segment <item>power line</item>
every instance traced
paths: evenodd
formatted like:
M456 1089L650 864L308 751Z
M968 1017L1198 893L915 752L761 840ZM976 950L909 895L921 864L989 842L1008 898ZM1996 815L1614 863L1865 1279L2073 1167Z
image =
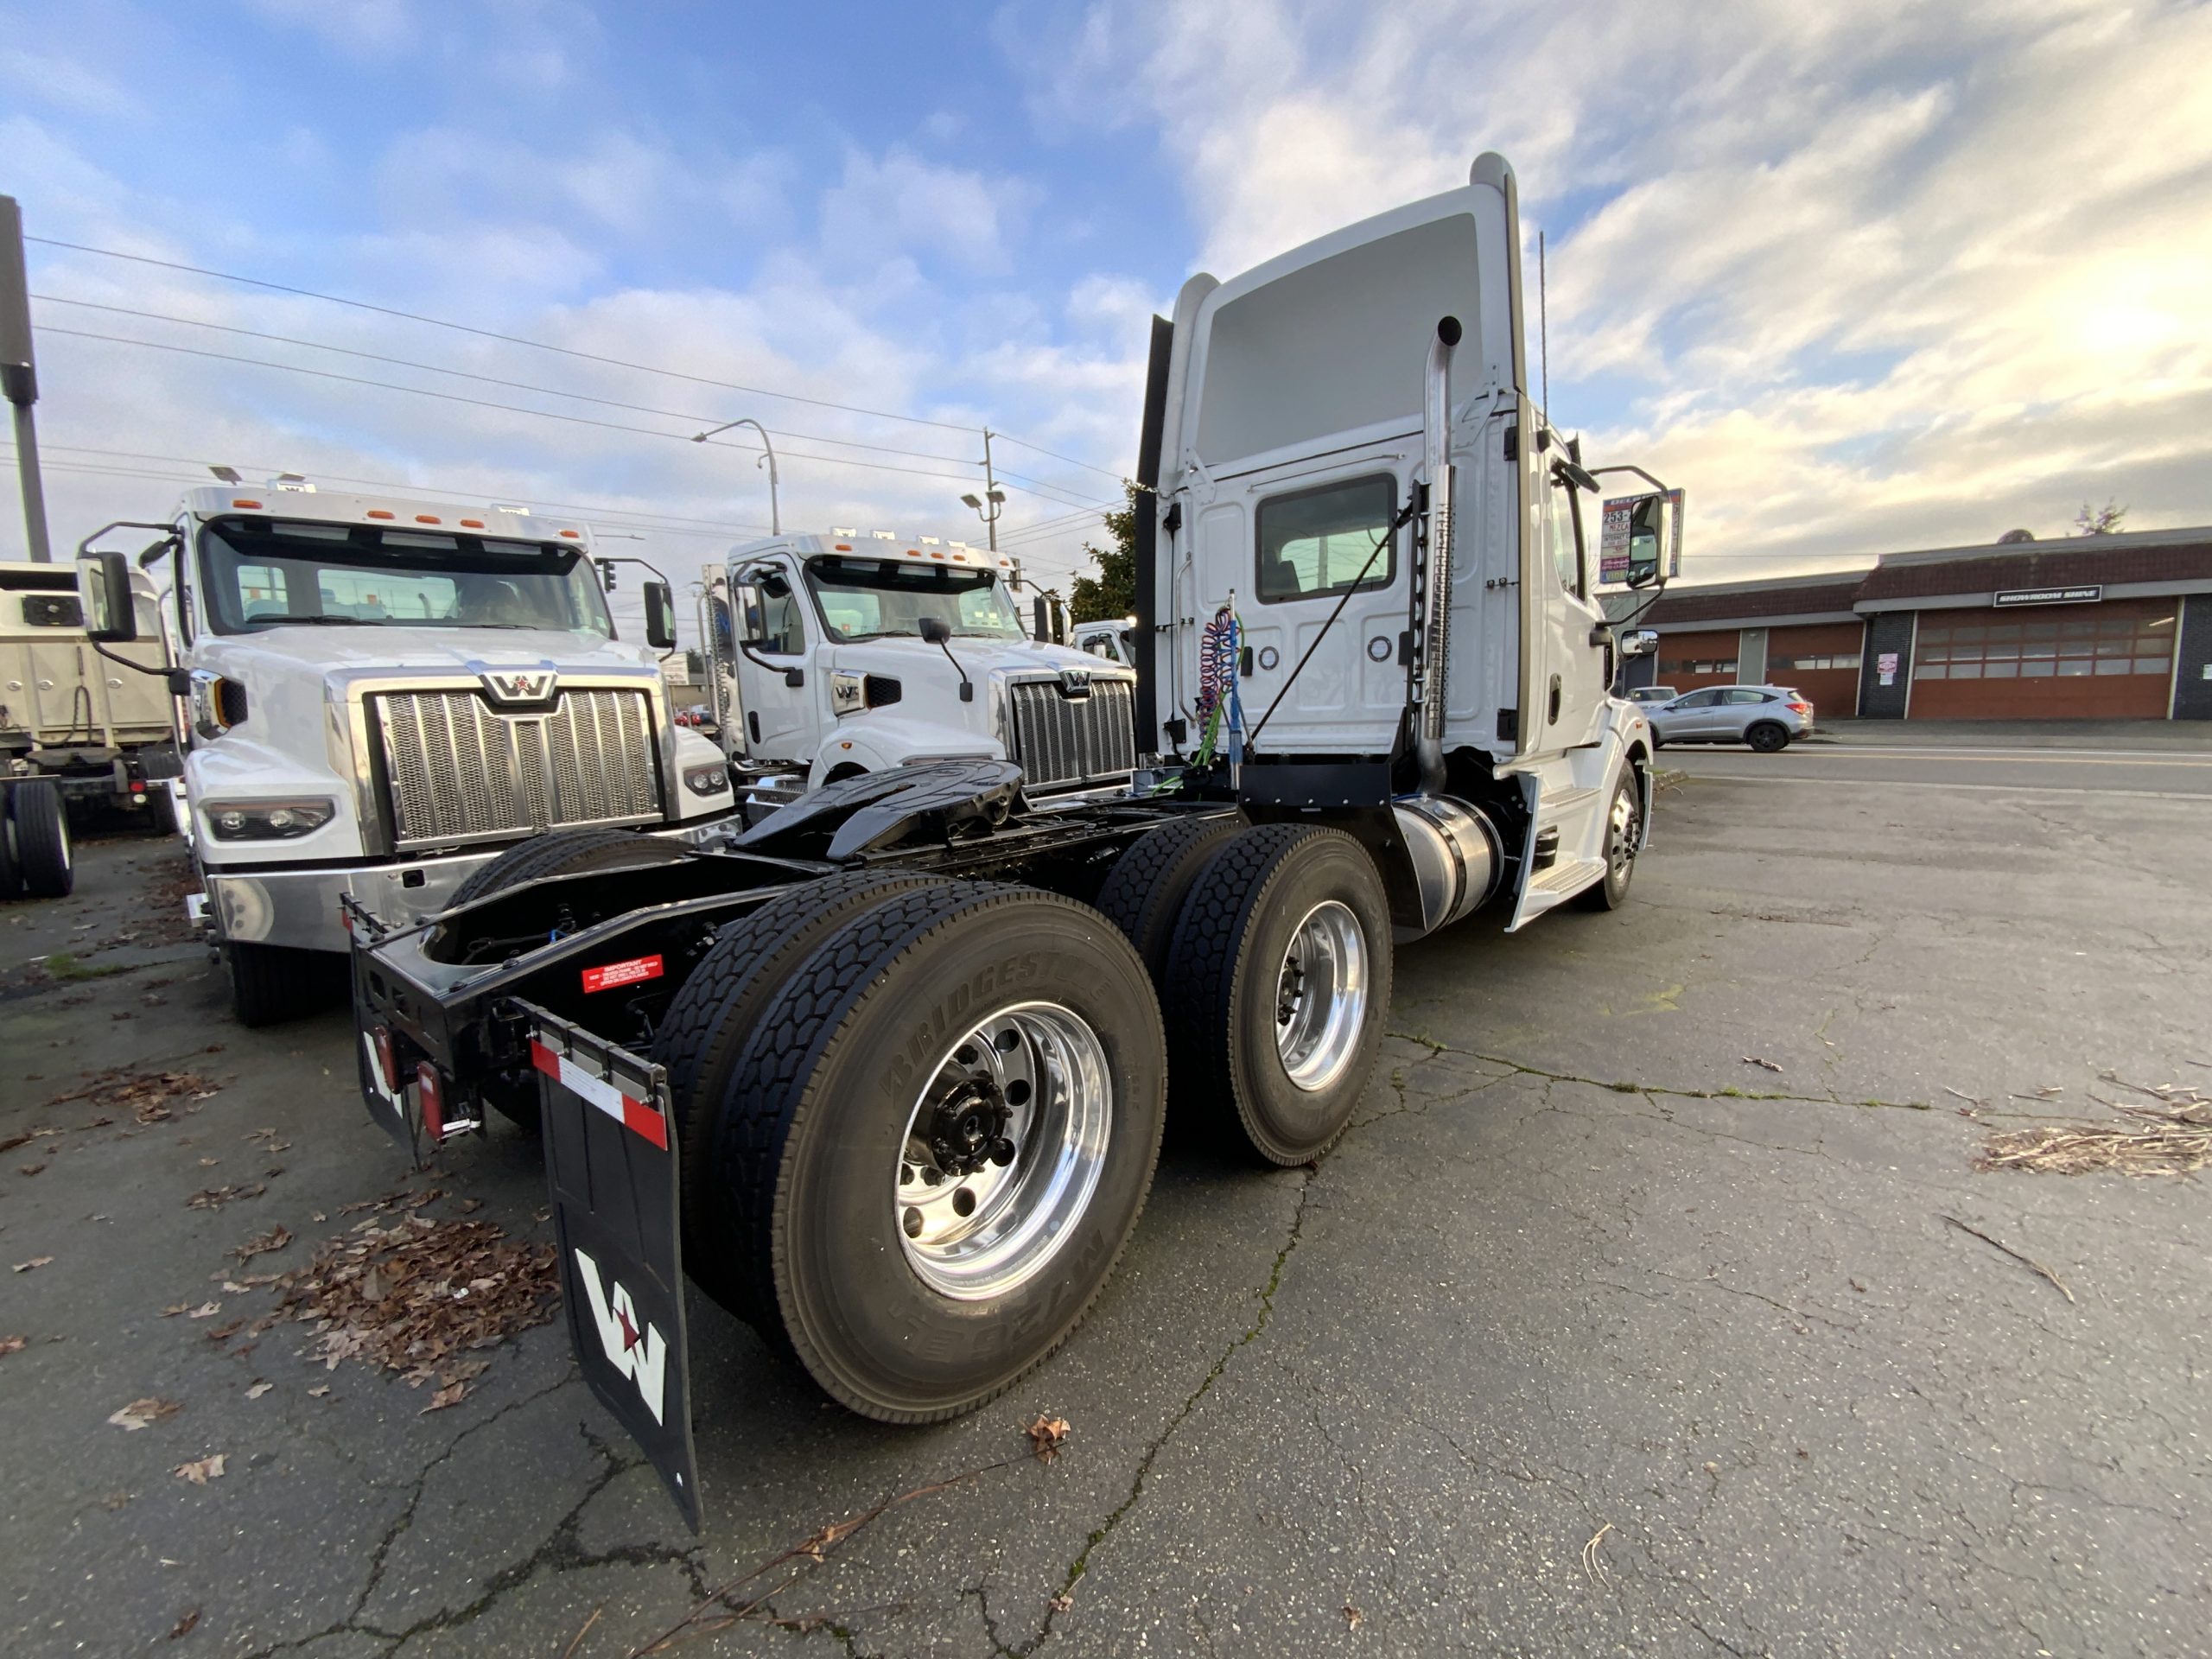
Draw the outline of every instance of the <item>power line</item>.
M1063 486L1053 485L1001 467L996 469L996 476L1001 480L1010 479L1027 485L1033 490L1068 505L1081 505L1084 499L1078 493Z
M750 524L699 529L645 521L601 512L589 512L588 519L594 528L639 531L648 535L705 541L726 545L734 537L749 540L766 536L768 526ZM72 476L121 478L170 484L187 488L201 480L193 474L74 461L46 461L43 470ZM431 493L429 486L406 486L398 487L425 493ZM0 455L12 456L12 449L0 445ZM561 504L541 502L540 505L552 507Z
M1124 475L1120 473L1049 450L1041 446L1007 433L997 431L995 428L993 436L1071 465L1077 466L1122 482Z
M641 405L559 388L541 385L315 340L133 308L35 293L29 297L41 302L207 329L263 340L289 345L507 388L709 426L719 423L718 416ZM981 462L831 436L771 429L772 435L804 442L821 442L957 465L980 466Z
M588 352L344 296L175 261L43 237L26 236L26 241L201 276L311 299L632 371L859 415L969 434L978 433L980 429L725 381Z
M40 332L50 335L80 338L190 355L429 397L449 403L677 442L693 442L691 435L497 402L355 376L298 365L283 364L170 343L143 340L89 331L49 327ZM972 484L972 477L791 451L785 458L854 467L870 471L908 474ZM709 439L708 444L752 452L749 446Z
M620 514L629 519L663 519L675 524L701 526L714 531L765 531L768 527L747 521L720 521L657 512L649 509L626 507L607 503L576 503L551 500L531 496L535 506L594 515ZM315 480L363 485L404 494L439 495L453 500L476 497L487 500L510 499L530 492L367 478L317 471L314 475ZM207 465L204 459L47 442L41 445L42 450L114 458L170 462L200 471ZM285 471L271 462L245 463L245 470Z

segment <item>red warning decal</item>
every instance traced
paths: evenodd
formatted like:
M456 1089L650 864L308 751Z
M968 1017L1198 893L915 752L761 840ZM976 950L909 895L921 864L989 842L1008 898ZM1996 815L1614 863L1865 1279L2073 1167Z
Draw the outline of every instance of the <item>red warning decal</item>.
M586 993L593 993L664 976L664 957L657 954L584 969L582 974L582 988Z

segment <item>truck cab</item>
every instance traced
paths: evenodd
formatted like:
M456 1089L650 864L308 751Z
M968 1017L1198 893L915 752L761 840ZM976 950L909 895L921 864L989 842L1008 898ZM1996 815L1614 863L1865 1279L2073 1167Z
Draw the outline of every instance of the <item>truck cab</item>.
M925 760L1002 760L1020 765L1030 796L1068 798L1127 789L1135 762L1135 671L1087 653L1028 638L1008 584L1017 569L1012 559L938 537L835 530L751 542L731 550L726 573L734 717L723 720L723 746L733 762L753 772L788 777L785 798L841 779Z
M588 527L512 508L320 491L289 477L264 486L235 484L192 490L138 563L158 594L159 622L176 675L188 837L204 887L203 917L229 962L239 1017L255 1025L300 1010L299 987L321 977L301 953L327 953L334 964L348 947L347 904L389 923L408 923L445 909L471 874L511 845L550 829L588 827L693 835L733 810L726 766L712 742L672 722L658 655L674 644L666 588L647 584L648 642L618 638Z
M1135 667L1135 620L1134 617L1077 624L1073 630L1071 641L1076 648L1107 661Z
M1194 275L1157 335L1148 450L1157 512L1138 550L1147 732L1160 752L1211 766L1230 753L1236 789L1258 809L1310 812L1390 805L1396 827L1374 836L1378 855L1404 861L1401 931L1422 931L1502 896L1514 926L1623 871L1645 834L1649 729L1640 711L1610 694L1618 654L1645 642L1620 638L1599 607L1592 475L1529 392L1516 185L1503 158L1482 156L1464 187L1342 228L1227 282Z

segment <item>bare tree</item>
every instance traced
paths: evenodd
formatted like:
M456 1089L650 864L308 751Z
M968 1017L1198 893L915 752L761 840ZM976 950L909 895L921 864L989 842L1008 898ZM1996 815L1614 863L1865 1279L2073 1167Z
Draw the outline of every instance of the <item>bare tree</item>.
M2116 533L2122 528L2122 521L2130 509L2110 498L2101 510L2085 501L2076 517L2073 534L2082 536L2101 536Z

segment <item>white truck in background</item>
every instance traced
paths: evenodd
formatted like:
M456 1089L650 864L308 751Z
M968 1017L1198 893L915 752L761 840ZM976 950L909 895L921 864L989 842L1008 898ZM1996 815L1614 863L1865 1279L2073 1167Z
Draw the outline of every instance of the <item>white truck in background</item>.
M90 554L86 593L98 615L90 638L111 646L140 632L132 579L145 574L170 662L188 818L183 827L205 888L200 912L227 962L238 1017L257 1026L303 1013L342 981L351 905L391 925L434 915L466 894L468 878L516 843L554 828L690 836L728 815L734 804L724 758L709 739L673 723L658 658L674 642L671 597L664 583L645 583L646 641L618 639L588 527L512 508L321 491L290 475L264 486L232 483L189 490L168 524L106 526L85 545L126 526L161 532L132 564L122 553Z
M706 609L722 742L749 810L769 810L830 782L931 760L1001 760L1019 764L1033 799L1065 798L1127 788L1136 760L1133 671L1107 666L1084 652L1028 638L1009 584L1018 571L1012 558L938 537L836 529L823 534L786 534L733 549L721 582L710 584Z
M1137 619L1133 615L1121 619L1087 622L1073 625L1071 643L1077 648L1106 661L1134 667L1136 659L1135 639Z
M0 898L65 896L74 884L67 804L88 801L143 815L159 830L175 830L174 799L165 781L177 768L171 700L157 672L166 666L157 636L128 651L126 662L106 661L86 633L77 571L47 562L0 562ZM153 632L154 589L142 573L134 575L132 599L143 631Z

